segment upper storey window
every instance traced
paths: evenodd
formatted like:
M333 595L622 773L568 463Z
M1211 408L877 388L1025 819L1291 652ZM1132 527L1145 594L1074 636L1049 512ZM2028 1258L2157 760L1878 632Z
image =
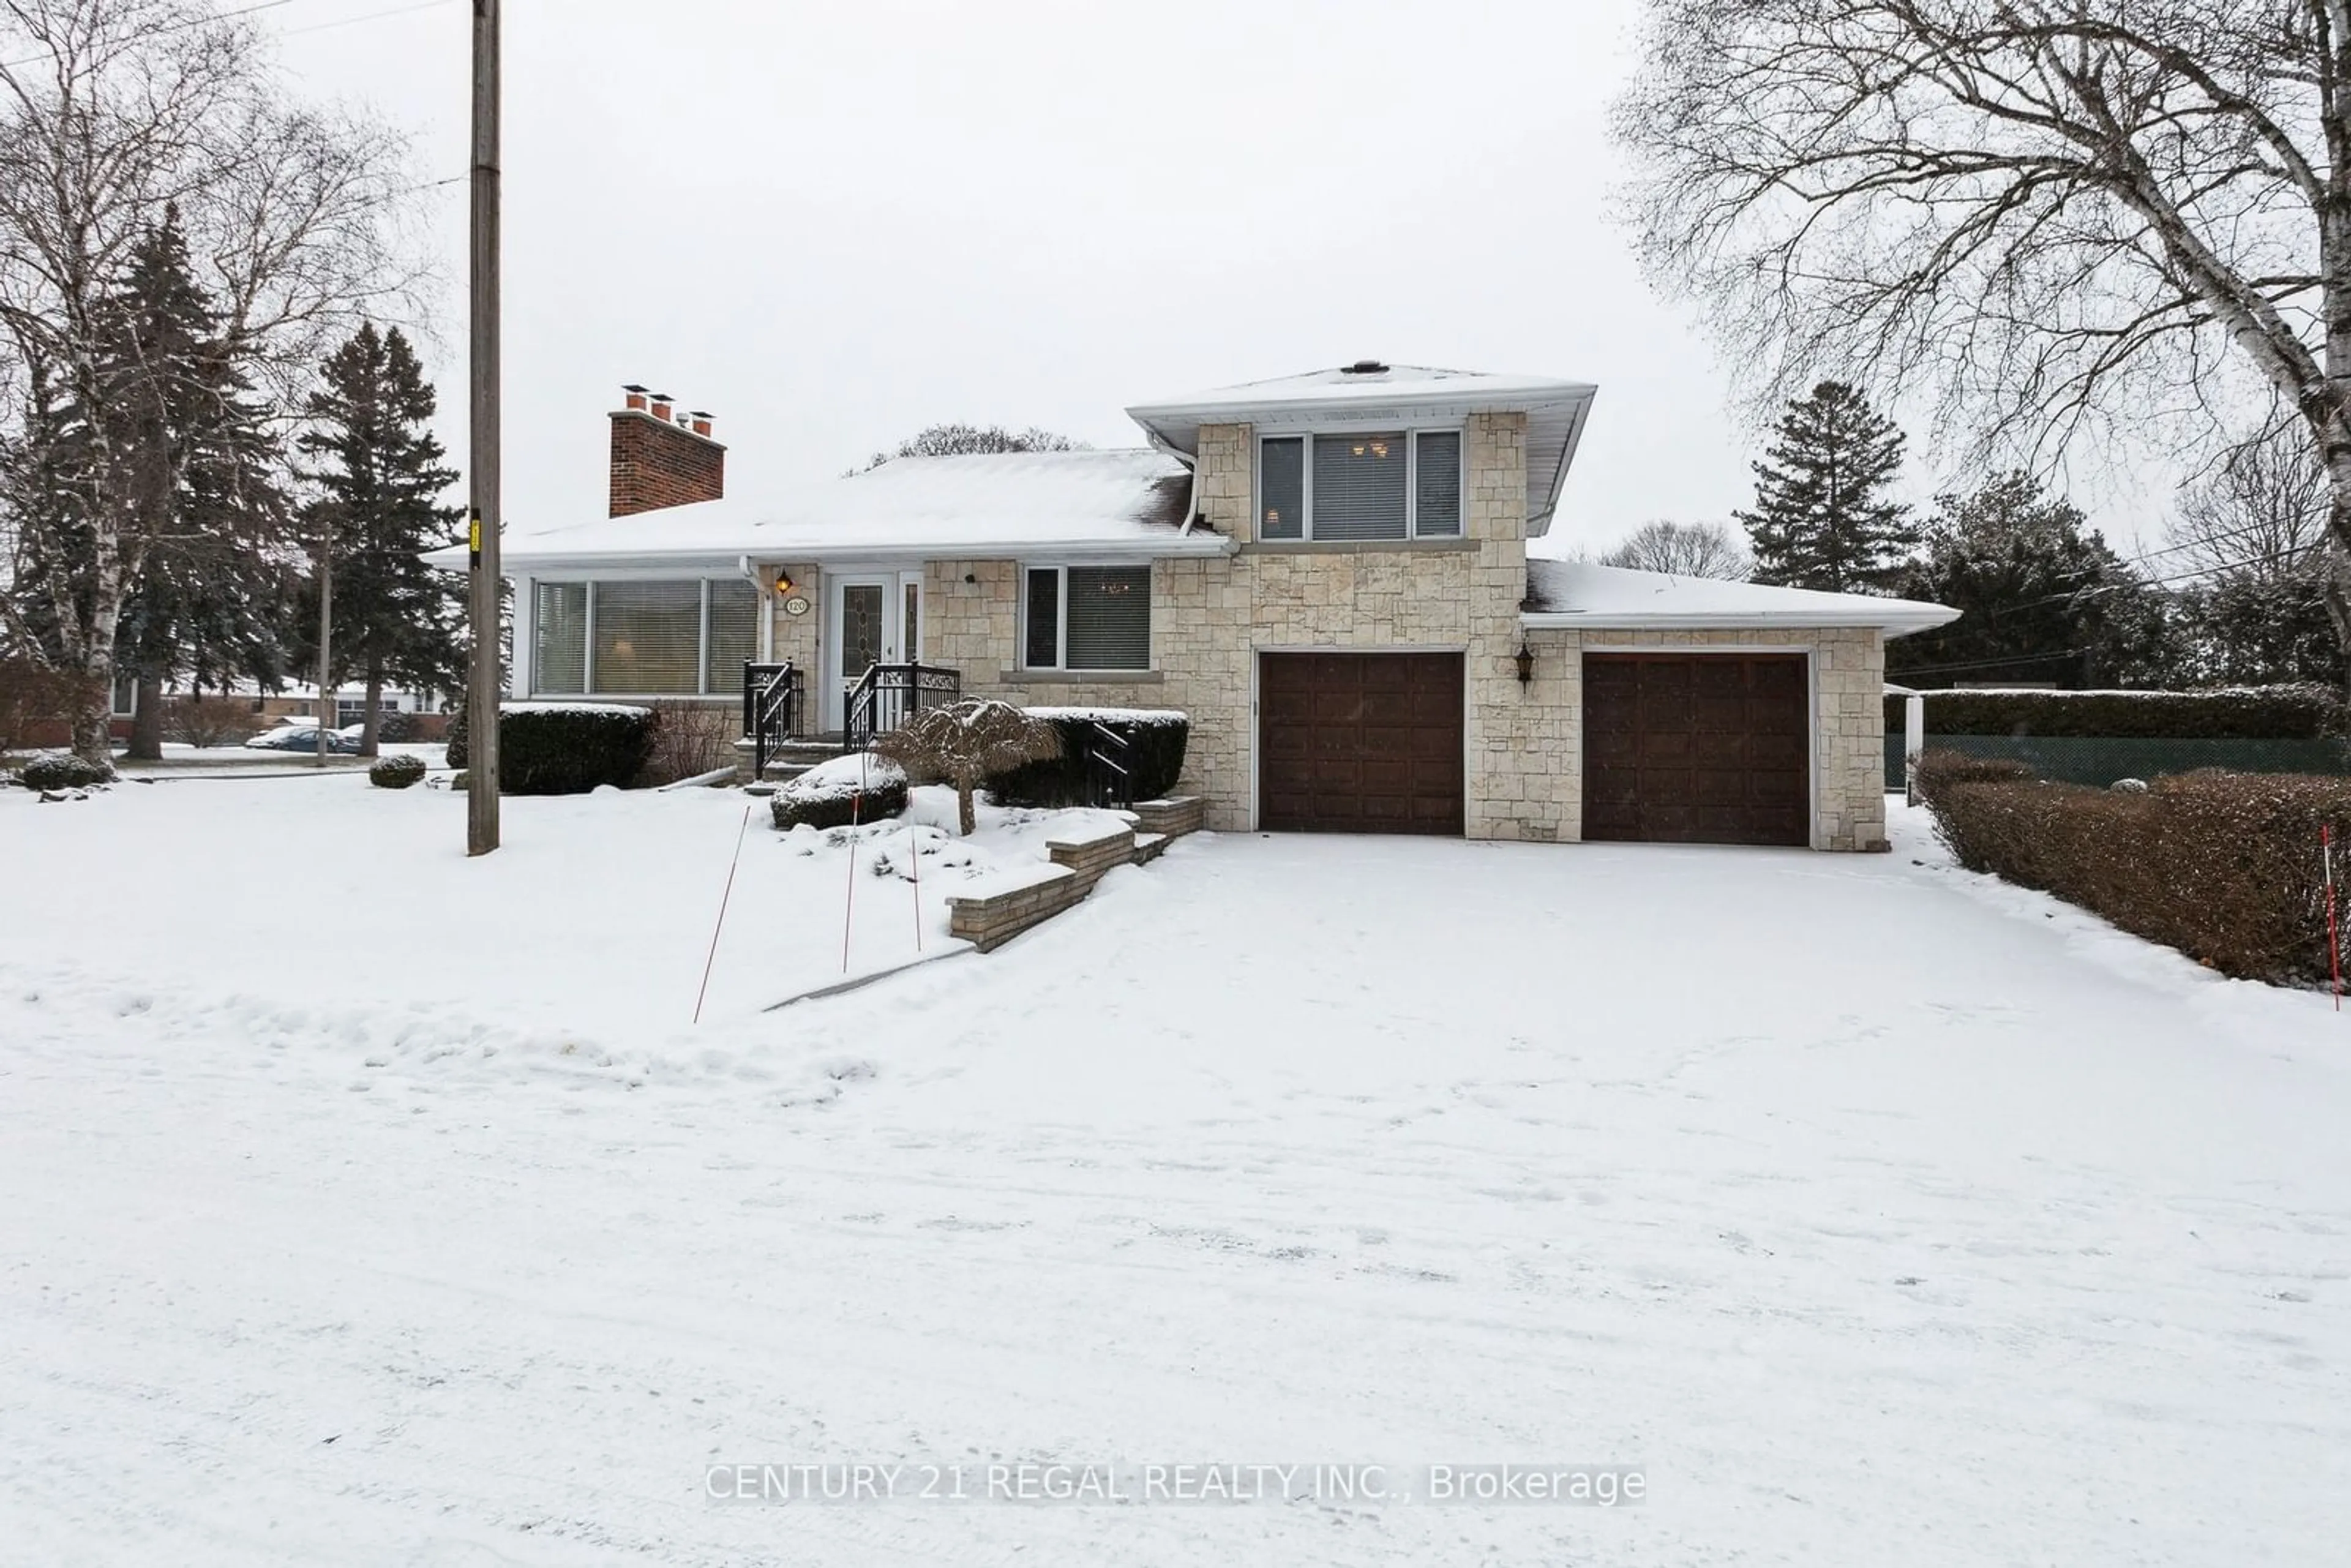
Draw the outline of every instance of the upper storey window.
M1258 537L1270 540L1374 541L1458 537L1462 531L1461 433L1455 429L1264 437L1259 445Z

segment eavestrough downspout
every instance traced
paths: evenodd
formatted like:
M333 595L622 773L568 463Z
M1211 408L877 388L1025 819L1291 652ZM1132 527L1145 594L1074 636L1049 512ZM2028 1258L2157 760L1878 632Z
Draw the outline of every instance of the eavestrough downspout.
M1186 514L1179 530L1179 537L1190 535L1199 515L1198 503L1199 473L1196 455L1187 455L1169 442L1155 429L1146 425L1144 429L1150 445L1186 465L1190 476Z

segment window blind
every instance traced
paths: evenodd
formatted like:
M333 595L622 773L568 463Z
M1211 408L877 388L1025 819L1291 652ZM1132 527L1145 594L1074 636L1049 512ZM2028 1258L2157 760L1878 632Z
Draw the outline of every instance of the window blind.
M595 693L619 695L694 695L696 691L701 655L701 581L601 581L594 584L595 622L591 684Z
M758 616L761 599L756 585L738 580L714 579L708 582L708 611L707 663L704 690L710 693L726 693L740 689L744 664L758 658Z
M1140 670L1149 668L1151 570L1148 566L1093 568L1074 566L1068 570L1067 667L1075 670Z
M1320 540L1399 539L1405 536L1406 436L1395 434L1315 436L1313 443L1313 538Z
M535 629L532 690L551 695L578 695L585 693L585 660L587 643L588 583L580 582L541 582L535 584L533 616Z
M1459 433L1430 433L1416 434L1415 531L1420 537L1458 537L1461 532L1461 459Z
M1060 664L1059 570L1040 568L1028 571L1028 597L1024 664L1032 668L1053 668Z
M1298 437L1265 440L1260 445L1260 511L1259 537L1265 538L1302 538L1305 517L1304 496L1303 440Z

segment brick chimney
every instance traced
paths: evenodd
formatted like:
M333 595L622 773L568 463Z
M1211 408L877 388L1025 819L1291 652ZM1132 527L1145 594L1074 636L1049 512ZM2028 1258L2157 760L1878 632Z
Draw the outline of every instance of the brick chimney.
M723 497L725 446L710 438L711 418L705 412L675 414L674 398L632 383L624 388L624 407L611 413L610 516L615 517L719 498Z

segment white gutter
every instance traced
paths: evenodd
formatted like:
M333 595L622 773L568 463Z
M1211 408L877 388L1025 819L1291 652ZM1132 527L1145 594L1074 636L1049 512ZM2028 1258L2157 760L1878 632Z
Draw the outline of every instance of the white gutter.
M1217 557L1234 554L1238 547L1223 534L1172 532L1162 539L1104 540L1101 539L964 540L889 545L808 547L784 543L763 547L750 556L738 549L547 554L510 551L503 561L509 573L615 570L643 575L672 569L731 574L745 561L824 565L828 562L915 563L941 559L1049 559L1076 562L1137 563L1165 557ZM454 570L465 570L465 555L462 549L433 551L424 558L429 565Z
M1522 612L1519 622L1524 630L1814 630L1878 628L1892 637L1932 629L1956 621L1960 612L1938 605L1929 610L1893 613L1864 608L1858 612L1837 610L1771 612Z
M1185 517L1178 530L1179 538L1192 535L1198 512L1199 476L1196 455L1184 452L1165 438L1155 428L1146 425L1144 429L1148 444L1183 465L1189 474L1189 483Z

